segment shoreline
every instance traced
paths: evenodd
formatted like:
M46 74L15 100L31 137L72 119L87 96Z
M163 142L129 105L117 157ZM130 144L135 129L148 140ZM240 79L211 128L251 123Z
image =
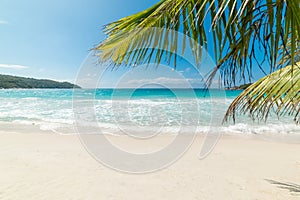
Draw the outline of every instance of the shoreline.
M59 131L55 130L50 130L48 129L42 130L39 124L34 123L30 124L25 124L17 122L6 122L0 121L0 126L1 128L0 133L11 133L28 134L28 132L32 133L41 134L53 134L67 136L75 136L79 134L74 126L74 125L69 124L68 130L63 128ZM255 133L249 133L229 132L231 131L223 132L223 131L219 133L221 137L231 137L243 139L258 140L273 142L281 143L285 143L300 144L300 133L273 133L269 132L257 134ZM120 137L124 136L124 137L128 136L119 132L120 134L106 132L100 133L104 135ZM194 133L195 137L204 137L211 133L210 132L197 132L199 133ZM163 132L158 135L169 136L173 136L171 137L178 135L175 133ZM182 135L188 135L190 134L184 133ZM217 132L214 132L211 134L215 134Z
M278 141L268 141L253 137L240 137L233 135L223 135L211 153L204 160L199 160L198 156L204 139L204 135L197 135L191 147L178 161L166 168L153 173L137 175L122 173L106 167L94 159L83 147L77 135L61 135L49 132L45 132L35 129L28 133L20 132L28 130L12 126L10 131L0 130L0 199L129 199L209 199L286 199L297 200L300 195L300 190L292 192L293 186L300 187L300 145ZM145 146L134 142L127 137L106 136L118 144L135 151L144 150ZM160 135L148 148L156 148L172 137L169 135ZM279 187L286 183L292 183L285 189Z

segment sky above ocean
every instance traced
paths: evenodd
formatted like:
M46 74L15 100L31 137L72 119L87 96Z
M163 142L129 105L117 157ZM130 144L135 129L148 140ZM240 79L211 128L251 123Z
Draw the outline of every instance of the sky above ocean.
M7 0L2 0L0 10L0 73L5 74L29 77L54 79L54 80L74 82L80 68L82 64L89 54L91 49L105 38L103 31L103 26L116 20L143 10L158 2L158 0L149 0L141 1L129 0L125 1L121 0L112 0L108 1L102 0L79 0L75 1L67 0L29 0L25 1ZM107 71L102 83L103 87L112 87L117 79L129 70L127 69L113 71ZM184 78L193 79L195 72L184 60L178 64L177 72L184 74ZM171 79L166 74L164 69L157 68L155 72L157 79ZM149 71L145 73L140 73L132 79L141 80L145 80L149 79ZM263 74L254 69L254 80L260 78ZM213 68L214 63L211 59L208 65ZM180 88L180 84L174 86ZM213 55L211 51L209 54Z

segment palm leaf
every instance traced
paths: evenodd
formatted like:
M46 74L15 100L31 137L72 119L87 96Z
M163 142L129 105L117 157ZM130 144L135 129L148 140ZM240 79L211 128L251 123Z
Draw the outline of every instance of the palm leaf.
M189 42L188 47L192 49L195 60L197 64L201 62L201 50L198 45L202 46L208 51L207 38L207 34L212 34L214 40L212 41L217 65L216 70L220 70L224 81L224 85L234 84L240 78L244 79L251 77L251 71L255 60L256 66L260 66L264 60L269 62L271 72L278 68L278 62L289 56L289 60L293 63L296 57L297 47L296 43L299 39L300 27L300 19L299 15L300 11L299 1L295 0L287 0L283 1L279 0L229 0L225 1L215 0L162 0L154 6L139 13L129 16L107 25L104 30L108 36L105 40L95 47L101 60L104 61L111 60L115 66L123 64L136 66L137 64L153 62L160 63L164 56L168 62L175 60L174 67L176 67L176 53L181 46L183 52L187 47L186 40L180 41L170 40L176 38L173 32L169 31L165 32L160 29L156 33L153 29L149 32L149 28L154 27L183 32L184 34L196 42ZM211 32L204 27L205 22L211 23ZM289 40L291 44L289 49L284 48L277 50L281 46L285 46ZM257 53L257 49L262 49L263 54Z
M180 47L184 50L190 48L197 64L201 62L201 50L200 45L210 52L212 46L215 55L216 65L208 81L210 83L218 70L222 75L224 86L230 86L240 80L251 81L252 71L255 67L261 69L264 62L268 63L270 67L265 73L272 74L260 80L247 90L235 100L229 109L226 117L235 116L236 111L249 112L251 116L266 119L271 109L275 109L278 116L287 113L295 116L296 122L299 111L298 104L299 79L298 70L295 64L299 59L300 52L298 42L300 38L300 0L179 0L162 0L150 8L107 25L104 30L108 37L95 48L101 61L111 61L114 66L125 64L126 65L135 66L139 64L152 62L159 63L165 59L169 64L174 59L174 67L176 67L177 54ZM176 30L188 36L181 41L176 41L177 35ZM209 45L207 39L208 34L212 35L213 40ZM204 25L209 23L211 24L210 30ZM276 86L272 90L272 83Z
M299 114L300 108L300 62L294 66L290 65L279 70L259 80L255 83L250 86L245 90L233 101L228 110L224 118L224 122L229 120L231 118L235 121L236 114L240 113L244 114L249 113L253 119L263 120L267 120L269 113L273 110L279 116L285 115L289 115L294 116L294 120L298 123L300 122L300 118Z

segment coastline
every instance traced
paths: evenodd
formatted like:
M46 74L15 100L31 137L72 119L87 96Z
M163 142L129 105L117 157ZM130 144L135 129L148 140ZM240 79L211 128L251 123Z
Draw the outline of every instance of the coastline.
M24 127L10 127L9 130L2 126L0 133L0 167L1 171L0 188L0 199L293 199L299 199L300 191L292 191L294 185L286 186L286 189L280 188L280 184L291 183L299 187L300 181L300 145L278 140L267 140L254 136L223 135L210 155L203 160L199 160L198 157L201 145L204 140L204 135L197 135L190 149L176 162L168 168L149 174L135 175L117 172L104 166L91 157L81 144L77 135L61 135L46 131L42 131L33 126ZM133 149L140 148L127 137L106 136L111 139L127 145ZM170 140L171 135L158 135L157 141Z

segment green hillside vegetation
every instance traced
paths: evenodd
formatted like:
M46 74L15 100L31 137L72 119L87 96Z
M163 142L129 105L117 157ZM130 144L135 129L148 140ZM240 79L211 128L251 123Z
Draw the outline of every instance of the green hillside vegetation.
M238 89L243 90L247 89L248 87L252 85L252 83L247 83L249 84L245 84L238 87Z
M56 89L54 88L63 89L76 88L80 88L79 86L72 84L68 82L59 82L51 80L41 79L37 79L20 77L7 75L0 75L0 88L8 89L9 88L22 88L26 89L33 88L42 88L49 89L51 88Z
M248 88L248 87L252 85L252 83L246 83L248 84L244 84L242 85L229 88L225 88L228 90L244 90Z

